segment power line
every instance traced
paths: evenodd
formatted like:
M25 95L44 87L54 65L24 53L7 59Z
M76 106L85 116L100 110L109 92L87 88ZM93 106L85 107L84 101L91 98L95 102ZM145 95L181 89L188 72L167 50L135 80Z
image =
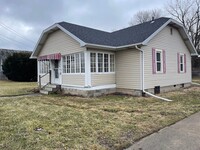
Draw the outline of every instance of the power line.
M31 47L23 43L10 38L5 36L1 34L0 33L1 38L0 36L1 39L14 42L21 46L24 46L29 48Z
M26 37L24 37L24 36L20 34L16 31L8 26L1 22L0 21L0 26L1 26L8 31L12 32L13 33L24 40L26 40L27 41L35 44L35 42L31 40Z

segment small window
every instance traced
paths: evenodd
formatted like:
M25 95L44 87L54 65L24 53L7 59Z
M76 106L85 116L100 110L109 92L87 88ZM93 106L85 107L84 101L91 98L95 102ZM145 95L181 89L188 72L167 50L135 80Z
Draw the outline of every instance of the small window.
M170 28L170 34L173 35L173 28Z
M184 72L184 54L180 54L180 72Z
M158 73L162 73L163 71L163 66L162 55L162 51L158 50L156 50L156 72Z

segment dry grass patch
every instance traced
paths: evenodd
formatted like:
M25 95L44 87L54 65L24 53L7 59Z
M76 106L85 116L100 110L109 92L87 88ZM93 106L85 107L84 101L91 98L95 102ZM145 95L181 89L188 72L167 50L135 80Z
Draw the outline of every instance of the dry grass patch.
M192 78L192 81L196 83L199 83L200 85L200 77L196 76Z
M37 87L37 83L35 82L21 82L5 81L1 81L0 79L0 96L15 95L21 94L25 94L32 93L34 88L35 90Z
M0 98L0 149L32 149L36 150L43 149L106 149L122 149L128 146L138 139L188 116L200 110L200 87L193 87L195 88L182 90L160 95L175 100L172 102L165 102L151 98L120 96L113 95L96 98L67 97L54 95L46 96L41 96L18 98ZM41 131L37 131L37 129L41 129Z

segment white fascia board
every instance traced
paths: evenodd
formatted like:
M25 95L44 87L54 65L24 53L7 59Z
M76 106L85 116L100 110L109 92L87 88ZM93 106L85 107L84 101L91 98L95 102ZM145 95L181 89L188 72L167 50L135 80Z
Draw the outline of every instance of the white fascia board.
M71 37L78 42L79 42L81 47L84 46L85 46L86 43L73 34L61 26L62 25L56 24L58 28L59 28L65 33Z
M198 54L195 47L194 46L191 40L191 39L187 33L184 27L182 26L183 29L187 37L192 48L196 55L198 55Z

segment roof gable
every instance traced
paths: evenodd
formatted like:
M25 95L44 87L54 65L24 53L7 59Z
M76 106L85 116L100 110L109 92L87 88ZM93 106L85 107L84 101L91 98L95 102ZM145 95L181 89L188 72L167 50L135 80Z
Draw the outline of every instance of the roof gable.
M157 34L165 27L170 24L178 28L182 37L191 53L196 53L196 51L191 41L182 25L173 19L167 18L162 17L157 19L133 26L127 28L112 32L107 32L82 26L64 22L57 23L43 31L43 32L39 40L31 57L37 56L38 52L41 48L45 40L49 33L53 32L58 29L62 30L64 32L80 43L80 46L95 46L101 48L117 49L138 45L145 45Z

